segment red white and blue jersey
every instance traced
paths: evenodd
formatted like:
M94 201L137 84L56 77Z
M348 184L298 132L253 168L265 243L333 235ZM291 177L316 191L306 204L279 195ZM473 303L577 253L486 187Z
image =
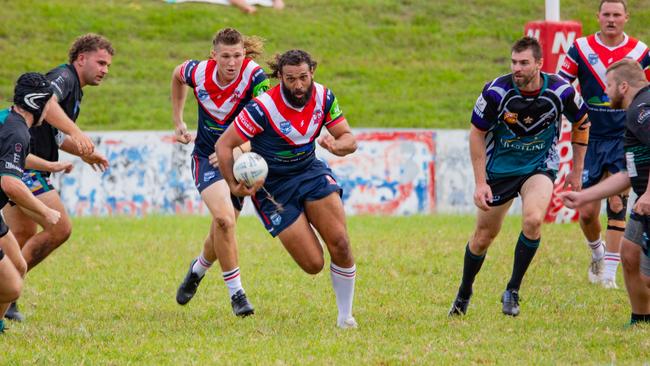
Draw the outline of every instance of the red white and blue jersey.
M262 156L266 161L269 167L268 179L302 172L315 160L315 140L319 135L323 126L330 128L344 120L336 98L332 92L322 85L315 82L311 97L305 106L298 109L293 107L287 102L282 93L281 85L277 85L266 93L256 98L247 105L234 121L236 129L242 139L251 141L252 150Z
M262 68L255 62L249 58L245 58L238 76L229 85L221 86L217 83L217 76L218 66L216 61L211 59L202 61L189 60L182 64L180 71L182 80L192 88L198 103L198 122L197 137L195 143L194 153L207 157L214 152L214 145L219 137L249 101L269 89L270 83Z
M578 38L569 50L561 69L560 75L571 82L577 78L579 82L582 96L587 104L589 116L591 122L590 133L590 139L600 140L607 139L621 139L625 130L625 111L621 109L610 109L610 102L605 92L606 88L606 70L613 63L625 58L630 58L639 62L646 73L646 77L650 80L650 56L648 47L642 42L626 35L622 43L614 47L608 47L601 42L596 34L585 37Z

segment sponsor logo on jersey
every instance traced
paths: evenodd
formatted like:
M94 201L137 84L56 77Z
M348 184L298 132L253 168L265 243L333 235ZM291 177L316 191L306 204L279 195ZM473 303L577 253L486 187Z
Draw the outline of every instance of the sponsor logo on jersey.
M510 124L514 124L517 123L518 115L517 113L509 112L505 112L504 117L504 121Z
M650 119L650 108L647 107L642 109L641 108L640 112L638 116L637 123L642 124L643 124L649 121Z
M595 96L590 98L587 102L590 106L606 107L610 107L610 102L608 97L605 94L601 97Z
M543 140L535 140L528 142L523 142L516 138L512 139L501 139L501 145L506 148L521 151L540 151L548 148Z
M197 94L198 99L200 100L204 100L208 98L209 97L209 93L204 89L200 89Z
M313 113L312 121L314 121L315 123L319 123L317 122L322 119L323 115L323 113L320 109L316 109Z
M204 173L204 181L209 181L215 177L216 176L216 172L214 171L211 171Z
M16 143L15 146L15 150L18 154L19 153L21 152L23 147L22 148L22 144L18 143Z
M237 116L238 125L246 132L251 135L255 134L257 130L248 116L249 115L245 112L241 113Z
M588 60L591 65L595 65L598 63L599 59L598 55L594 53L590 53L589 55L588 53Z
M292 128L290 121L281 121L279 125L280 125L280 129L283 134L288 134L291 132Z
M234 90L230 99L231 104L232 103L236 103L240 101L241 100L241 96L239 91L238 90Z
M270 217L270 219L274 226L278 226L281 222L282 221L282 217L278 214L277 213L273 213Z
M22 168L15 164L11 162L5 162L5 168L7 169L11 169L20 172L22 175L23 170Z

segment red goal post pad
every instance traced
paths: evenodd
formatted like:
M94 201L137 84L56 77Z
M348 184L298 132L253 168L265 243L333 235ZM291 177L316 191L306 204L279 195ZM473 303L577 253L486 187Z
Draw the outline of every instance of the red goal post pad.
M524 32L526 36L531 36L539 40L542 47L544 63L541 71L552 73L556 73L562 65L564 58L570 47L577 38L581 36L582 27L580 22L575 21L533 21L526 23Z

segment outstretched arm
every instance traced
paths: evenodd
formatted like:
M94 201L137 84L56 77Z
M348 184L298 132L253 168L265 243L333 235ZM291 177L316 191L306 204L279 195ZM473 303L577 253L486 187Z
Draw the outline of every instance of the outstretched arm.
M69 173L73 168L73 164L68 161L60 161L54 162L43 159L33 154L29 154L26 158L25 167L26 169L30 169L50 172L54 173L61 172Z
M81 131L77 125L68 117L58 103L59 102L55 94L52 98L56 101L46 110L45 119L51 125L70 137L80 155L90 155L94 150L94 145L91 139Z
M18 205L28 210L36 213L43 217L49 224L56 224L61 216L60 212L49 208L42 202L36 198L22 181L21 179L11 175L2 175L0 178L0 185L3 191L10 199Z

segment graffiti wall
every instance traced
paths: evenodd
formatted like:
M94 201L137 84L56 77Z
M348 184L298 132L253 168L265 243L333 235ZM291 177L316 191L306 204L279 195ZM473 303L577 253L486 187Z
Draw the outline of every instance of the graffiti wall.
M75 166L71 174L54 174L53 183L59 190L69 212L74 216L95 215L146 215L151 213L166 214L208 214L194 186L190 169L190 156L193 146L175 143L172 135L167 132L105 132L92 134L98 150L110 160L110 168L104 173L96 172L77 158L62 152L61 160L72 160ZM336 157L321 149L316 153L332 167L339 184L343 187L345 208L348 214L382 214L401 215L433 212L435 208L435 132L430 130L355 130L359 145L357 152L345 158ZM251 204L245 204L244 214L252 213Z
M329 164L343 190L343 198L346 212L351 215L360 214L402 215L436 213L474 213L476 209L473 203L474 181L468 149L468 130L404 130L358 129L353 131L358 141L358 151L346 157L337 157L322 149L317 149L317 155ZM190 155L194 145L177 144L170 132L105 132L91 134L98 148L110 160L110 169L103 173L94 171L79 159L62 152L62 159L74 161L74 170L69 174L55 174L52 181L60 191L69 213L76 216L95 215L129 215L140 216L152 213L163 214L208 214L194 186L190 169ZM561 189L564 179L570 168L572 154L568 136L571 126L563 125L563 141L558 147L561 160L556 189ZM546 220L553 222L566 222L575 219L577 213L565 207L554 197ZM521 201L516 198L510 213L521 213ZM243 214L253 214L252 204L245 203Z

